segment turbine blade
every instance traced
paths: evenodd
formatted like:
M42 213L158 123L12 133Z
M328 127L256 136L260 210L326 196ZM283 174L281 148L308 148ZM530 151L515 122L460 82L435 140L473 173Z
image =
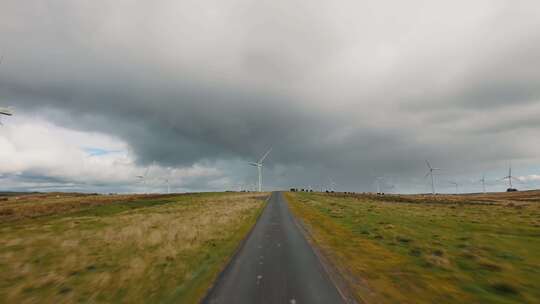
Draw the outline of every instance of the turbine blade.
M150 167L148 167L145 172L144 175L145 178L148 174L150 169Z
M431 172L428 171L424 177L425 178L429 176Z
M249 165L258 167L260 164L258 163L250 162Z
M9 109L5 108L0 108L0 114L6 115L8 116L12 116L13 114Z
M425 160L426 163L429 169L433 169L432 168L429 162L427 161L429 160Z
M271 151L272 149L271 147L261 158L259 161L259 163L262 163Z

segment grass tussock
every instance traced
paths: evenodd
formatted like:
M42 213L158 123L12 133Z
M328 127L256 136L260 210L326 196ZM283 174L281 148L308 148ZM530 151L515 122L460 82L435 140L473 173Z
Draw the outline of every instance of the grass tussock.
M382 196L308 193L287 193L292 211L304 222L315 241L344 275L356 293L358 300L368 303L540 303L540 225L540 192L523 192L510 194L418 196Z
M195 303L201 298L240 242L255 222L264 204L265 195L245 194L193 194L187 195L152 196L56 196L18 199L9 198L8 205L14 211L0 226L0 298L9 303L40 302L58 303L95 302L141 303L146 302Z

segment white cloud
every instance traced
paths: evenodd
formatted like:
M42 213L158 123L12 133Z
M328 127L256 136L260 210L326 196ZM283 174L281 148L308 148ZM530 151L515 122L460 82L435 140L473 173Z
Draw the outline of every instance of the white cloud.
M536 174L530 174L532 175L518 176L517 179L519 179L520 181L527 182L540 182L540 175Z
M19 115L6 121L5 125L0 130L0 175L3 179L3 185L2 189L19 188L31 190L50 189L66 189L73 188L83 190L97 189L96 185L108 184L113 187L134 191L142 191L143 187L136 178L148 169L137 165L128 145L120 139L105 134L72 130L58 126L37 117ZM190 179L201 178L221 178L222 173L216 168L205 166L198 163L186 168L167 168L156 165L150 166L147 185L159 187L164 184L164 179L168 178L172 186L181 188L183 183L189 183Z
M78 182L131 184L131 177L145 171L133 163L188 166L179 172L183 187L198 189L223 187L230 182L246 183L247 169L236 161L255 158L270 145L276 145L264 179L274 187L326 183L330 174L344 188L354 190L371 188L373 177L392 173L411 182L424 175L426 157L446 169L473 176L502 167L503 160L521 161L524 169L539 164L540 98L540 1L479 0L473 1L391 0L339 1L295 0L252 1L242 0L198 0L146 2L109 0L84 2L61 0L45 5L38 1L5 0L0 11L0 34L6 59L0 69L0 100L56 123L33 120L24 124L13 117L1 132L0 171L7 175L19 172ZM424 191L423 180L406 188L412 191ZM167 171L157 166L151 171L162 180ZM101 149L115 153L89 153L90 149ZM9 124L18 125L9 137Z

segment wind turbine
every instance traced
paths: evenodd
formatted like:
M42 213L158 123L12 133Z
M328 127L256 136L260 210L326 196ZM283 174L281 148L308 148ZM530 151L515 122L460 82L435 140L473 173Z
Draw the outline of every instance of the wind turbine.
M381 194L381 180L382 182L384 178L382 177L377 177L376 180L377 190L377 194Z
M262 175L263 163L265 159L271 151L272 149L271 147L259 160L258 162L254 162L248 163L251 165L257 167L258 171L258 192L261 192L262 190Z
M146 195L147 192L146 182L147 180L147 176L149 172L150 167L148 167L143 175L139 175L135 177L139 179L140 179L143 185L144 191Z
M167 194L170 194L170 185L169 178L166 178L165 180L167 187Z
M336 190L336 184L332 178L330 176L329 179L329 183L330 181L329 187L329 191L331 192L335 192Z
M483 174L481 179L479 180L482 184L483 189L483 193L486 194L486 190L485 183L486 179L485 181L485 175Z
M427 160L425 161L429 170L426 174L425 177L427 177L429 175L431 178L432 194L435 195L435 191L434 182L433 172L437 170L442 170L438 168L433 168Z
M516 191L516 189L514 189L512 183L512 179L518 180L518 181L520 180L512 176L512 166L510 162L510 164L508 173L509 174L501 179L503 180L508 179L509 183L509 189L508 187L507 191Z
M166 170L166 177L162 180L166 183L167 187L167 194L169 194L171 193L170 188L170 183L171 175L173 175L172 171L175 171L170 168L172 167L167 167Z

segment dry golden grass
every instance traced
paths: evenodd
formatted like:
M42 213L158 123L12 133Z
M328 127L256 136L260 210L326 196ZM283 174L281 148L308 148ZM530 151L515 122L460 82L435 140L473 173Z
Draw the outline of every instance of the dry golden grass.
M28 303L123 302L135 303L150 302L169 302L194 303L199 300L247 232L254 223L264 204L265 195L245 194L196 194L176 196L81 197L57 198L36 200L26 199L20 206L10 207L18 211L11 215L10 221L0 225L0 299L7 303ZM51 210L60 211L60 215L45 216ZM40 215L36 218L28 219L27 214Z

